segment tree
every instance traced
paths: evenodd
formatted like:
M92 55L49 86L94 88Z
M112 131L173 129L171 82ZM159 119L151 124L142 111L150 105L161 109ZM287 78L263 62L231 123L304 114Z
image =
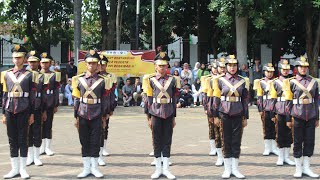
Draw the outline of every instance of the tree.
M74 0L74 57L77 57L78 59L78 50L80 50L81 44L81 16L82 0Z

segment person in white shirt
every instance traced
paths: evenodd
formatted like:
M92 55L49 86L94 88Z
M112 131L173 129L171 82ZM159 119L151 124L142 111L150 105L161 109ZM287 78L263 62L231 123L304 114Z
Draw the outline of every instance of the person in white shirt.
M182 80L183 80L187 79L189 84L191 84L192 74L192 72L189 68L189 67L188 63L184 63L183 67L183 71L182 69L180 76Z
M194 105L202 105L202 95L201 91L202 89L200 79L197 78L192 85L192 90L194 102Z

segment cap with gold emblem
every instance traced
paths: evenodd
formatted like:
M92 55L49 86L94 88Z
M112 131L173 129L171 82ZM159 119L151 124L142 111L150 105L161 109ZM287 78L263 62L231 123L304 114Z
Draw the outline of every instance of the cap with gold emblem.
M226 59L225 65L226 64L238 64L238 60L236 59L235 55L229 55Z
M297 59L295 63L295 66L303 66L308 67L309 65L309 63L308 63L306 58L303 56L302 56L298 58Z
M161 53L157 54L154 60L156 60L153 62L157 65L168 65L168 63L170 60L170 59L166 53L164 52L159 52Z
M28 60L26 61L31 62L36 62L40 61L40 57L38 53L34 50L32 51L30 51L27 56Z
M11 51L12 53L12 57L25 57L27 53L27 52L26 48L20 45L14 45L14 46Z
M280 64L280 68L284 70L290 70L290 65L287 59L285 59L281 61Z
M97 62L98 63L100 58L98 53L94 50L90 50L85 56L85 58L84 58L86 62Z
M50 61L53 60L51 56L46 52L44 52L39 56L41 57L41 61L39 62L44 63L52 62Z
M212 63L210 64L212 68L217 69L218 66L216 61L212 61L214 62L210 62Z
M272 63L268 63L263 66L263 71L275 71L274 67Z
M217 66L220 67L225 67L226 63L226 61L224 57L221 57L217 62Z
M102 54L99 55L100 60L100 64L103 65L107 64L108 62L108 60L106 56Z

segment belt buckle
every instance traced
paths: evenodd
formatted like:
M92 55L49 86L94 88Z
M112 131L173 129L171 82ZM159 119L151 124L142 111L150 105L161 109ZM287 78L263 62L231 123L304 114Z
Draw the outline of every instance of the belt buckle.
M302 104L310 104L310 100L308 99L302 99Z
M236 97L234 96L230 96L229 99L230 102L236 102Z
M20 92L13 92L13 97L20 97Z
M160 100L160 104L167 104L168 102L167 103L167 98L161 98Z
M87 99L87 104L94 104L94 99Z

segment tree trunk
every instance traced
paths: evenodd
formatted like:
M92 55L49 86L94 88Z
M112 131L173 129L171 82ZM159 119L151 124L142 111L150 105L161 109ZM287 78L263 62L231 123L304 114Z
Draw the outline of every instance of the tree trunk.
M208 59L207 54L208 56L209 42L209 27L208 29L210 19L209 18L210 16L208 8L208 1L206 0L201 0L197 2L198 10L197 8L198 26L198 40L199 38L198 45L198 62L203 63L207 63Z
M116 50L119 50L120 48L120 35L121 37L120 30L120 23L121 7L122 1L120 0L118 0L117 6L116 21Z
M105 0L98 0L98 2L100 10L101 29L102 44L101 48L103 48L100 50L105 50L107 47L107 42L108 26L108 19L106 7L105 2Z
M113 50L114 48L114 44L116 28L116 23L117 5L117 0L110 0L110 10L108 18L108 26L107 43L107 50ZM120 1L122 0L118 0Z
M26 34L29 38L31 42L31 43L34 47L36 50L40 51L44 51L37 41L35 39L32 27L32 11L31 13L32 9L31 4L27 4L27 9L26 7L27 13L27 21Z
M78 50L80 50L81 42L81 16L82 0L74 0L74 57L76 58L75 60L75 64L77 64L78 60Z
M247 64L247 39L248 21L248 17L239 17L237 14L235 18L236 24L236 46L237 58L239 63L239 67L241 67L242 64Z

